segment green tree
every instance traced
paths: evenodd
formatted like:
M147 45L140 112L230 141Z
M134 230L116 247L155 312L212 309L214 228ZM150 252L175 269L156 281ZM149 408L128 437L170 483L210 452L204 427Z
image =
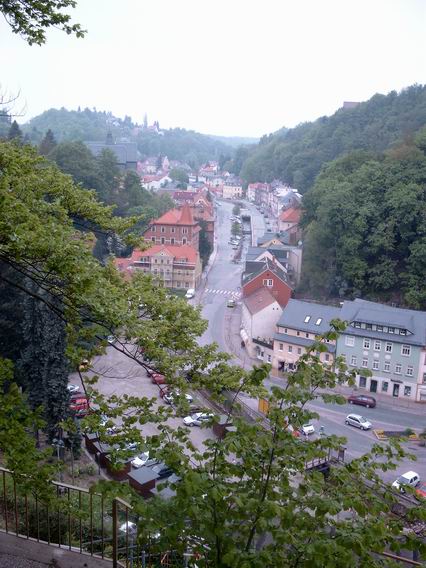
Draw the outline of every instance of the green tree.
M170 170L169 175L170 178L180 183L186 190L186 184L189 183L189 179L188 175L186 171L178 168L174 168Z
M54 136L52 131L49 128L39 146L39 153L44 156L47 156L53 149L56 145L57 143Z
M47 28L52 27L59 28L68 34L72 34L78 37L84 37L85 31L81 28L80 24L70 24L71 16L62 12L63 9L69 7L73 8L77 5L75 0L29 0L25 1L19 0L0 0L0 11L12 29L13 33L19 34L31 45L35 44L40 45L44 44L46 40L46 36L45 32Z
M203 218L197 221L200 227L199 240L199 251L202 262L203 269L207 265L208 261L213 250L213 247L208 238L207 233L207 223Z
M23 135L21 130L16 120L14 120L11 125L8 132L8 140L13 141L18 144L22 144Z

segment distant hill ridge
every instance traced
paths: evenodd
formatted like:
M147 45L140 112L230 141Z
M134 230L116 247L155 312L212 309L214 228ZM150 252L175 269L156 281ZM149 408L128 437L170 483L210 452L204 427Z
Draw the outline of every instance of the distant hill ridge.
M276 177L305 192L312 186L317 175L324 164L354 150L383 151L406 137L410 136L426 124L426 85L414 85L404 89L399 93L392 91L388 95L376 94L370 99L350 109L340 109L329 117L324 116L313 122L304 123L292 129L261 138L259 144L246 151L247 155L238 172L246 182L270 181Z
M184 161L195 167L208 160L219 159L223 161L232 157L234 152L234 148L243 143L256 143L257 139L234 137L210 136L181 128L165 129L158 134L155 130L144 129L141 125L135 124L128 115L123 119L116 117L110 112L86 108L82 110L68 110L63 107L59 109L52 108L33 118L22 126L22 130L29 138L32 143L39 143L49 128L58 142L71 141L103 141L110 131L115 141L124 138L136 142L139 150L143 156L166 155L171 159Z

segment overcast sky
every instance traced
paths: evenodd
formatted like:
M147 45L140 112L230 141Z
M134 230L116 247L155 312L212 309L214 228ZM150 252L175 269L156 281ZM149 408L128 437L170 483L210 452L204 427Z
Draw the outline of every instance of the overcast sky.
M57 31L49 31L47 45L29 47L19 36L13 35L2 17L0 23L0 82L3 89L14 92L20 90L22 100L26 101L26 115L21 123L51 107L75 109L79 106L111 111L118 116L130 115L134 121L141 122L146 111L150 122L157 119L162 127L182 127L212 134L257 136L333 113L346 100L366 100L377 92L386 93L412 84L426 82L426 0L96 0L78 0L78 8L72 11L73 19L89 31L85 39L75 39Z

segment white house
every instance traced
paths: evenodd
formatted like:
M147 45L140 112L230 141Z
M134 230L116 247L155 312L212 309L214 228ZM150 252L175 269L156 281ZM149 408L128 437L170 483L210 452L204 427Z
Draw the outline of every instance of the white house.
M250 295L244 298L242 306L242 322L241 337L250 356L259 358L268 362L272 362L273 347L273 338L277 322L281 315L282 309L276 299L266 287L262 287Z

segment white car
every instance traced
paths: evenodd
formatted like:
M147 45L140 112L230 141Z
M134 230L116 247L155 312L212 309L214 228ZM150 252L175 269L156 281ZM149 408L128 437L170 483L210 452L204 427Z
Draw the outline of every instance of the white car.
M143 466L148 462L149 458L149 452L148 451L144 452L143 452L137 456L131 461L131 465L135 468L137 469Z
M183 419L184 424L191 427L196 426L200 426L204 423L210 421L213 416L213 414L199 412L192 415L193 416L188 416Z
M367 430L372 428L372 423L362 416L357 414L350 414L346 417L345 422L348 426L349 425L360 428L362 430Z
M187 299L190 299L194 297L195 295L195 290L193 289L188 289L185 295L186 300Z
M182 396L181 395L179 390L175 390L169 393L168 393L163 396L163 400L168 404L174 404L175 400L175 396L176 397ZM185 399L188 403L193 403L193 398L191 394L185 393L184 397Z
M404 486L416 487L420 481L420 475L413 471L408 471L400 476L392 483L392 487L402 492L405 492Z
M311 424L304 424L301 428L301 433L307 436L315 433L315 429L313 425Z
M72 394L78 393L80 391L80 387L78 385L72 384L68 384L67 387L69 393Z

